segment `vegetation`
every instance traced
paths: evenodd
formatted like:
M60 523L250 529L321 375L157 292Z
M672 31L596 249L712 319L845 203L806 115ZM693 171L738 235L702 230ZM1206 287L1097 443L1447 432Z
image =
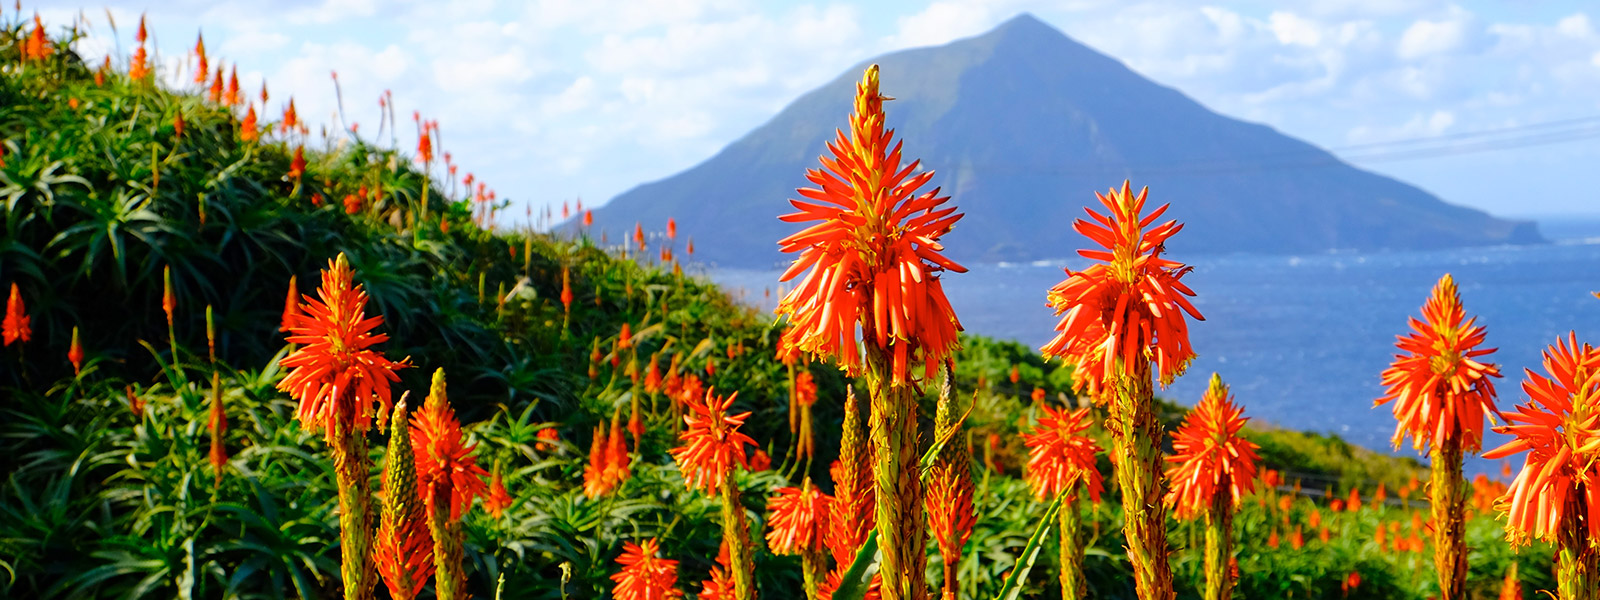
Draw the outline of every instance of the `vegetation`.
M747 468L732 475L755 541L769 529L767 499L807 479L832 491L848 378L828 364L799 364L816 382L814 459L794 452L803 434L790 427L790 368L776 358L785 324L737 303L684 262L656 259L640 245L677 250L672 229L612 245L496 226L509 204L457 180L455 168L344 130L313 136L294 118L266 119L268 102L206 76L223 94L158 85L127 61L73 55L70 31L40 46L33 21L0 26L0 185L5 231L0 240L0 289L15 285L32 335L7 342L0 360L0 450L8 459L0 502L0 596L36 598L333 598L342 593L337 471L319 434L296 420L296 401L278 389L289 349L280 330L286 295L312 295L321 269L343 252L389 337L374 349L409 361L393 391L419 410L435 371L449 373L448 395L481 467L496 474L510 502L493 509L484 497L461 520L466 591L475 598L606 598L625 545L656 539L686 592L712 576L723 522L722 500L690 487L667 451L678 444L679 387L692 375L750 415L739 430L755 440ZM1437 592L1423 548L1416 464L1353 448L1339 439L1262 427L1246 431L1274 476L1235 516L1240 598L1333 598L1358 597L1422 599ZM996 597L1047 510L1023 481L1023 432L1033 428L1044 405L1077 406L1070 370L1017 344L964 335L954 359L954 398L974 400L959 443L970 449L975 524L958 566L963 597ZM1476 598L1494 594L1511 564L1519 564L1526 598L1551 587L1548 546L1537 542L1512 555L1486 502L1504 488L1485 479L1475 482L1467 587ZM1090 598L1134 598L1114 486L1100 505L1085 508L1083 573ZM803 556L774 554L758 541L753 551L755 587L763 598L800 597ZM1201 526L1173 522L1167 533L1178 596L1197 597L1202 583ZM610 444L623 446L627 473L598 495L586 489L600 433L609 430ZM1020 591L1025 598L1060 595L1048 547ZM378 426L367 436L368 481L379 481L392 428ZM1155 413L1168 432L1185 416L1175 404L1157 403ZM918 390L919 414L933 416L936 390ZM941 582L944 561L929 558L926 579ZM219 433L222 467L214 467L211 431ZM1374 501L1382 489L1409 491L1410 496ZM169 269L175 311L163 311ZM633 413L641 416L638 434L622 434ZM1102 455L1096 469L1109 479L1113 467ZM1097 426L1089 434L1109 448L1108 434Z

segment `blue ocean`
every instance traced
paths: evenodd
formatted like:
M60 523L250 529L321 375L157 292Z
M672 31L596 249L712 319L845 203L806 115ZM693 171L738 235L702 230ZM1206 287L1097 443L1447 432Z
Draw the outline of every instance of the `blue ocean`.
M1458 284L1468 314L1487 327L1487 344L1498 349L1491 357L1505 376L1496 382L1502 411L1528 400L1521 390L1525 367L1541 371L1541 350L1572 330L1580 340L1600 344L1600 301L1590 293L1600 289L1600 237L1588 237L1591 228L1568 230L1556 225L1545 229L1570 235L1548 245L1487 247L1418 252L1339 253L1299 256L1184 256L1176 247L1168 256L1196 267L1184 280L1199 294L1193 301L1206 320L1191 324L1192 342L1199 355L1185 376L1157 394L1190 406L1199 399L1210 372L1220 373L1253 419L1288 428L1329 433L1370 449L1416 456L1408 445L1397 451L1391 442L1395 424L1388 406L1373 408L1373 401L1381 395L1380 373L1393 358L1395 336L1409 331L1407 317L1418 315L1434 283L1449 272ZM1089 261L1074 258L1025 264L970 265L968 274L947 274L945 288L966 330L1039 347L1052 337L1056 319L1045 305L1045 291L1064 277L1063 268L1082 269ZM712 272L713 279L769 310L776 301L779 272L723 269ZM1498 463L1469 459L1468 471L1499 473ZM1490 433L1484 448L1495 447L1508 438Z

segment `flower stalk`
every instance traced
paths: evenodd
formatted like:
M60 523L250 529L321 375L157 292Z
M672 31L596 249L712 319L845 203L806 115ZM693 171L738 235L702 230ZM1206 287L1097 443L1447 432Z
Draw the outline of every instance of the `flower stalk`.
M1063 600L1078 600L1087 597L1087 582L1083 568L1085 553L1081 508L1083 504L1079 492L1080 484L1075 484L1064 493L1063 503L1058 513L1058 524L1060 535L1059 574L1058 579L1061 587ZM947 591L945 600L953 600L954 596Z
M869 435L874 456L874 492L876 499L875 517L877 525L883 600L923 600L927 591L923 577L926 561L926 521L923 515L923 490L918 467L919 428L916 411L917 401L913 388L888 382L888 358L881 349L866 344L866 379L870 393Z
M1435 562L1442 600L1466 598L1467 550L1465 543L1466 484L1462 473L1464 452L1478 453L1482 440L1482 430L1486 415L1496 412L1494 404L1496 392L1491 378L1501 377L1498 367L1484 359L1496 349L1481 347L1485 339L1485 327L1475 325L1475 318L1466 318L1458 289L1450 274L1442 275L1422 309L1424 320L1410 319L1411 333L1398 337L1396 359L1381 375L1387 394L1376 401L1375 406L1392 402L1397 425L1393 440L1397 449L1406 434L1412 436L1414 449L1430 451L1430 508L1434 522ZM1382 505L1383 487L1373 497L1373 505Z
M684 418L686 426L680 436L682 445L670 450L688 486L720 496L723 527L723 540L729 552L729 567L734 584L735 599L754 600L754 550L749 537L749 526L735 477L735 469L749 467L746 446L755 446L754 440L738 430L751 413L728 415L727 411L736 399L737 393L722 398L709 389L700 397L685 397L691 413ZM613 438L622 434L613 430Z
M279 364L290 371L276 386L299 400L295 417L306 430L324 434L333 461L340 508L341 566L345 600L370 600L375 582L373 575L370 469L365 435L376 415L380 425L386 422L391 404L389 383L399 380L394 371L409 365L389 360L371 347L386 340L388 336L371 332L382 323L382 316L367 318L364 313L367 297L363 288L353 283L353 273L344 254L339 254L323 272L318 298L305 300L296 314L289 316L287 342L300 346ZM163 308L175 306L169 284Z
M1174 596L1166 535L1166 481L1161 475L1163 430L1155 413L1152 378L1157 376L1165 386L1185 370L1193 355L1184 314L1203 319L1187 298L1195 293L1179 280L1191 269L1161 256L1167 240L1183 228L1174 220L1150 227L1168 207L1164 206L1144 216L1147 188L1135 194L1126 180L1122 188L1096 195L1110 215L1087 210L1094 221L1076 220L1074 228L1104 249L1078 251L1081 256L1099 262L1080 272L1067 271L1068 278L1048 291L1048 302L1062 317L1053 340L1040 349L1048 357L1060 357L1074 365L1075 386L1110 406L1107 428L1111 435L1115 474L1122 492L1126 544L1139 596L1146 600L1169 600Z
M376 564L391 597L397 600L410 600L418 595L435 568L432 539L422 500L418 494L414 450L409 433L406 401L403 397L395 406L389 443L386 452L383 479L383 508L377 533Z
M472 453L477 445L464 444L464 436L446 395L446 381L443 369L437 369L434 374L423 410L412 419L410 433L416 440L414 452L421 498L425 503L430 534L434 542L435 592L439 600L465 600L467 580L462 564L464 536L461 520L475 499L485 494L487 473L478 465Z

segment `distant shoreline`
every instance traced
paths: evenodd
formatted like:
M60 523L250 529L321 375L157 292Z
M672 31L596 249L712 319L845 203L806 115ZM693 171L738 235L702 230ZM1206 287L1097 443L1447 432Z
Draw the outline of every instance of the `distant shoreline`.
M1540 234L1553 243L1600 238L1600 213L1590 213L1586 214L1548 214L1507 216L1511 219L1536 221Z

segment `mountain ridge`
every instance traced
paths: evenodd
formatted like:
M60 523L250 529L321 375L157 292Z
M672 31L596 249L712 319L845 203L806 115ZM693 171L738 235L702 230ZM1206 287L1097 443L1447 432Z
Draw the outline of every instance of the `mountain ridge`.
M766 267L785 261L774 242L796 229L775 217L790 210L788 202L837 129L845 126L856 81L867 64L880 64L883 93L898 98L886 105L888 123L905 142L906 155L937 171L932 181L967 215L945 239L950 257L969 262L1029 261L1069 256L1076 247L1069 224L1095 201L1093 194L1131 180L1136 188L1148 185L1154 205L1173 203L1169 214L1189 225L1171 249L1191 253L1309 253L1336 250L1419 249L1543 241L1533 223L1500 219L1478 210L1449 204L1414 186L1346 164L1331 153L1265 126L1217 114L1175 89L1148 80L1121 63L1074 40L1025 12L984 34L940 46L900 50L858 64L826 84L803 94L767 121L698 164L675 175L636 186L594 211L595 229L621 235L638 219L655 226L672 216L681 232L699 239L697 259L723 266ZM1283 156L1304 158L1310 167L1274 168L1263 160Z

